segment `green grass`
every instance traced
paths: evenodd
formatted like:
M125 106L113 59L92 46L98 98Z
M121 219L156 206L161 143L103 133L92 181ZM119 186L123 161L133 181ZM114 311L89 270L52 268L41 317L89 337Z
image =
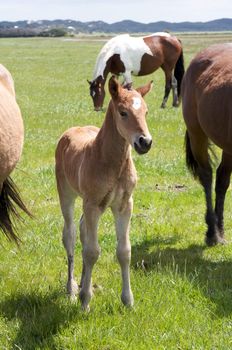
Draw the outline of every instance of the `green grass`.
M54 153L58 138L70 126L91 124L100 126L105 114L94 112L86 80L91 78L97 54L102 46L102 42L90 40L68 41L61 39L0 39L1 62L11 71L15 81L18 102L21 108L25 125L25 142L22 160L12 175L35 218L31 220L25 217L25 224L20 226L19 233L23 243L20 250L1 235L0 272L0 349L62 349L107 350L174 349L232 349L232 244L208 248L204 244L205 225L204 220L205 206L203 192L199 184L193 180L186 169L183 143L185 128L180 109L171 108L171 98L165 110L160 109L164 90L164 77L161 70L148 77L134 78L134 85L139 86L154 78L154 89L146 98L149 109L148 122L154 145L146 156L133 155L139 179L134 195L134 210L131 226L132 260L131 265L131 278L135 301L134 309L123 308L120 301L121 284L120 271L115 256L115 237L113 221L110 211L105 212L99 227L99 240L102 250L101 256L94 269L93 281L102 286L91 301L91 311L88 315L81 311L80 303L71 304L65 294L67 267L65 251L61 241L62 222L56 189L54 173ZM180 35L184 46L186 67L197 51L215 42L231 41L232 35L206 35ZM228 192L225 207L225 226L227 240L231 241L232 223L231 187ZM75 274L79 279L81 271L81 246L78 238L76 248ZM76 202L76 221L81 216L81 201ZM107 92L106 105L110 99Z

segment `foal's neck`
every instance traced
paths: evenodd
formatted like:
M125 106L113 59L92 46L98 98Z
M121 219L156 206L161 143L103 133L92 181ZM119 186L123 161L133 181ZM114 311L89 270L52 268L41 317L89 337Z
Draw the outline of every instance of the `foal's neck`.
M103 124L99 132L95 141L99 148L102 160L106 163L108 163L109 168L114 168L116 172L120 172L126 162L131 156L131 152L129 143L122 137L118 131L115 120L115 111L112 100L108 108Z

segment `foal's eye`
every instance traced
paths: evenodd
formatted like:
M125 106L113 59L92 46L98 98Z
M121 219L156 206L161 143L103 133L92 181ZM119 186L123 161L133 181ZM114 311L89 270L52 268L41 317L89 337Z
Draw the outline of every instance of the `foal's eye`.
M123 111L121 111L120 114L122 117L122 118L126 118L128 116L127 112Z

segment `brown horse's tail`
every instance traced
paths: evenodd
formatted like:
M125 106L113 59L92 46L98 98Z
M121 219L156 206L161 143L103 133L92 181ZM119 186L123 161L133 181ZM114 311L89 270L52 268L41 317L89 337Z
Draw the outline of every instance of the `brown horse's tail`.
M186 160L186 164L189 170L196 179L198 178L198 164L194 157L191 147L189 135L187 130L186 132L185 137L185 144Z
M181 84L185 71L184 66L184 62L183 49L181 49L181 53L179 57L175 66L174 73L174 75L177 81L177 89L178 97L180 97L181 89Z
M16 207L17 206L28 215L32 218L32 215L27 208L20 197L19 192L17 188L12 179L9 177L2 183L2 189L0 195L0 228L5 234L9 240L14 240L19 245L20 240L16 233L14 222L17 219L22 220L21 216Z

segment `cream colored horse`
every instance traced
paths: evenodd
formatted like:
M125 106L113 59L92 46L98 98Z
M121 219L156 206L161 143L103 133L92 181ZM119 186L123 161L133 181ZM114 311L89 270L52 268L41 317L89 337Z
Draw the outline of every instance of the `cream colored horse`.
M113 76L109 82L109 91L112 97L101 130L94 126L74 127L68 130L62 135L56 150L56 176L61 208L64 219L63 240L68 259L68 275L67 290L71 297L75 296L78 291L78 286L74 279L74 249L76 234L73 215L75 198L79 195L83 200L83 214L80 221L80 237L83 249L82 251L83 263L81 282L81 289L79 294L83 309L88 309L90 300L92 296L91 276L93 267L99 257L100 249L98 242L97 232L98 220L107 207L111 207L115 220L117 243L117 257L121 267L122 279L122 302L126 305L133 305L133 296L130 285L129 267L131 255L131 247L129 239L129 226L133 203L132 195L137 179L136 172L131 155L131 146L140 154L147 153L151 146L152 139L147 126L145 117L147 112L147 107L142 97L151 89L151 83L136 90L127 90L122 88Z
M30 214L22 201L16 188L9 176L18 162L21 155L24 138L24 129L22 117L15 97L14 83L10 72L2 65L0 65L0 227L9 239L12 239L18 242L18 238L16 234L12 222L12 215L19 219L20 216L16 210L15 204L28 214Z

